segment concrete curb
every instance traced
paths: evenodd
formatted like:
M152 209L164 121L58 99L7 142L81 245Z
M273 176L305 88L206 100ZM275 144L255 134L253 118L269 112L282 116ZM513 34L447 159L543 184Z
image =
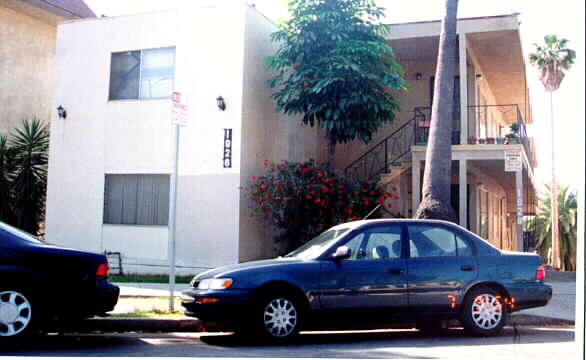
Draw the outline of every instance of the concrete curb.
M178 332L207 332L222 331L222 326L218 324L204 323L199 319L187 317L181 317L179 318L94 318L85 320L75 324L71 324L66 331L83 332ZM508 326L574 326L574 321L532 315L514 314L509 317Z

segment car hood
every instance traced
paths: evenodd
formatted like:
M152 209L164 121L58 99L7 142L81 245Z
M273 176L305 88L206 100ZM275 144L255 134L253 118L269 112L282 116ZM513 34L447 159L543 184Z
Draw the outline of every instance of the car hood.
M199 274L193 279L200 280L210 278L219 277L241 271L249 270L253 269L257 270L263 268L269 268L276 267L284 265L288 265L296 263L301 263L305 261L297 258L275 258L277 259L272 259L247 262L219 267Z

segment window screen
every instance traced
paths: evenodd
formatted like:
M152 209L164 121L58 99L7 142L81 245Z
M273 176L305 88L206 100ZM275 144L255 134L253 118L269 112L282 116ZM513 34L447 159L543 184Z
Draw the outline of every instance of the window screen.
M163 98L170 97L173 91L174 85L175 55L175 47L169 47L163 48L113 53L111 59L110 87L109 100L115 100L134 99Z
M113 174L107 174L105 178L104 224L147 225L155 225L166 226L168 222L169 198L169 175L156 174L152 175L138 174L127 175Z

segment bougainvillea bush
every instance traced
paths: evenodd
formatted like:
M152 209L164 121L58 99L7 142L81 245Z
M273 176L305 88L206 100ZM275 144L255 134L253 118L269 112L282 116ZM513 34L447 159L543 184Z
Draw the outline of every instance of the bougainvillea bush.
M267 169L264 175L252 177L252 184L249 189L253 206L253 214L261 216L268 219L279 235L274 240L287 242L287 249L295 248L330 227L340 223L361 219L375 209L378 204L385 204L386 198L393 198L398 199L394 188L388 189L371 181L357 182L348 177L338 175L329 170L327 164L311 159L305 162L290 162L284 161L278 164L265 161L262 165ZM375 212L370 218L379 216Z

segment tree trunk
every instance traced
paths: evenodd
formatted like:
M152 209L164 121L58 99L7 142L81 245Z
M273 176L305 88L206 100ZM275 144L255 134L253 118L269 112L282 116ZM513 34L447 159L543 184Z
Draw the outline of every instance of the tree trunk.
M438 59L435 80L430 129L425 161L425 166L422 193L422 200L415 214L415 218L428 219L439 219L457 222L457 218L451 205L451 170L452 166L451 153L452 125L453 88L456 63L456 53L457 49L456 34L458 0L446 0L446 10L441 26Z
M559 222L558 188L555 173L556 170L555 165L554 128L552 91L549 91L550 97L550 115L551 137L551 211L552 241L552 267L555 269L561 269L560 243Z
M328 140L328 167L331 172L335 172L335 157L336 143Z

